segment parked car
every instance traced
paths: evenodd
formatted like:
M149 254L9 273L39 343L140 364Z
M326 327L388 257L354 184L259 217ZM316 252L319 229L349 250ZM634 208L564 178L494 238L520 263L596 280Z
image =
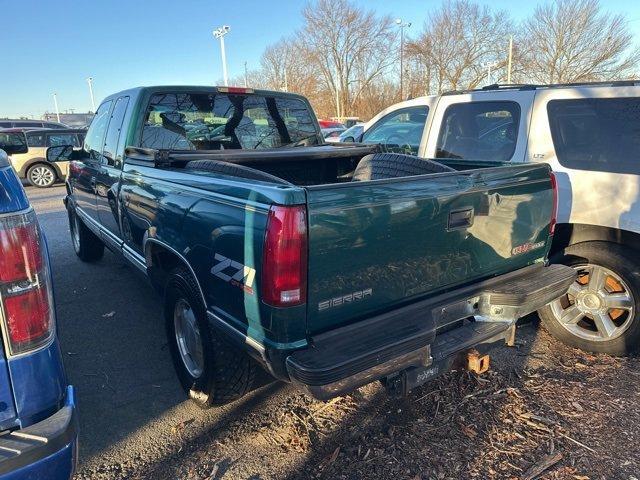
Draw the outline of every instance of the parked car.
M368 123L362 142L380 142L392 151L402 144L409 146L399 150L434 159L502 160L516 164L548 163L556 173L559 198L558 224L551 255L552 261L572 266L579 275L568 293L539 311L545 327L557 337L570 345L590 351L621 355L640 349L640 280L638 276L640 241L640 181L640 118L635 114L640 108L640 82L624 81L591 84L498 86L422 98L394 105ZM398 114L411 111L421 112L423 128L419 129L396 130ZM383 129L387 135L375 136Z
M0 437L0 480L50 479L55 480L69 479L73 476L77 455L77 422L73 387L67 384L59 345L56 334L56 322L49 261L46 241L20 182L10 165L5 150L11 154L18 154L28 147L19 137L12 137L9 142L0 142L0 196Z
M48 161L71 161L66 198L73 248L83 262L99 261L106 246L145 274L161 295L168 341L179 380L199 406L226 403L247 393L254 375L254 359L280 380L295 382L321 400L339 395L377 379L384 379L392 391L406 391L446 371L473 347L481 349L515 335L515 320L565 293L576 275L570 266L544 266L555 223L555 184L548 165L506 165L496 162L451 161L447 165L406 155L376 153L377 146L325 144L308 100L298 95L239 88L185 87L142 87L115 94L102 101L81 152L68 145L48 148ZM253 118L275 126L259 133Z
M337 128L327 128L321 129L322 134L325 141L330 143L333 142L340 142L339 137L346 129L342 127Z
M334 128L345 128L345 127L341 122L333 120L318 120L321 129Z
M358 123L353 125L346 130L340 134L339 139L340 142L350 142L352 143L356 141L356 138L360 138L364 130L364 123Z
M12 165L18 174L19 178L25 178L33 185L40 188L46 188L51 186L58 180L62 180L67 176L68 164L63 162L52 164L46 161L45 151L48 147L59 145L72 145L78 149L83 143L86 131L69 129L63 130L39 129L5 129L0 132L0 139L13 135L21 135L25 137L29 150L23 154L12 155L10 159Z
M37 128L60 129L66 129L70 127L62 123L58 122L49 121L33 120L26 120L22 119L18 120L8 119L0 119L0 129L11 128Z

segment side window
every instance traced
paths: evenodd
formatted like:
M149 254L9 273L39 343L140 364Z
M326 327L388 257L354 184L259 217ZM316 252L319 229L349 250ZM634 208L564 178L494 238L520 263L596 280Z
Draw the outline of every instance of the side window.
M410 154L417 156L424 128L428 115L429 108L425 106L418 106L414 107L410 107L391 112L379 120L364 133L362 141L365 143L377 143L381 145L386 152Z
M10 122L0 122L0 128L10 128L12 127L12 123Z
M26 134L27 142L28 146L37 148L41 147L45 147L45 134L37 132L27 132Z
M548 103L547 108L552 138L558 161L565 167L582 170L603 171L614 173L636 174L640 173L640 98L608 98L588 99L584 98L572 100L553 100Z
M57 133L55 134L48 134L47 137L46 146L49 147L54 146L71 145L74 147L80 147L76 134L70 133Z
M21 123L16 123L16 127L21 127L28 128L26 127L33 128L31 127L41 128L43 127L43 123L41 122L19 122Z
M111 100L100 105L92 122L87 132L84 144L84 150L88 153L89 159L99 161L101 160L102 150L105 134L109 119L109 113L112 102Z
M105 139L103 155L103 161L107 163L110 166L121 167L121 156L118 149L120 136L124 118L127 108L129 100L128 95L117 99L111 115L109 125Z
M499 161L510 161L515 151L520 118L520 108L518 103L509 101L497 101L493 102L474 102L455 104L448 106L444 113L438 138L436 150L436 158L445 158Z

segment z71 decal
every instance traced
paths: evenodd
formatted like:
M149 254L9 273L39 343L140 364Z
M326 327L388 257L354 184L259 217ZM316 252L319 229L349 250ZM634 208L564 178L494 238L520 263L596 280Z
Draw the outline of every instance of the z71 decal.
M212 267L211 272L213 275L245 291L246 293L253 294L254 292L252 288L256 274L256 270L226 257L220 254L216 253L213 259L218 262Z

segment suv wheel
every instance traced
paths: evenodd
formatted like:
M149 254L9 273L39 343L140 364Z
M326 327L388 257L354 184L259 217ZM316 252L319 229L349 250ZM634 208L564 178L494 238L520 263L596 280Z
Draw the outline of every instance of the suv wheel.
M567 294L552 302L538 312L546 329L557 338L567 344L584 350L615 355L625 355L636 351L640 345L640 275L637 270L637 257L632 250L616 244L594 241L569 246L554 262L572 266L579 274Z
M168 342L176 372L182 386L196 404L204 409L213 405L222 405L238 399L250 390L255 374L255 366L247 353L227 343L209 324L197 284L189 270L184 267L178 267L172 271L166 287L164 312Z
M32 185L39 188L46 188L52 186L55 182L57 178L56 172L50 165L42 164L36 164L28 169L27 174L27 178Z

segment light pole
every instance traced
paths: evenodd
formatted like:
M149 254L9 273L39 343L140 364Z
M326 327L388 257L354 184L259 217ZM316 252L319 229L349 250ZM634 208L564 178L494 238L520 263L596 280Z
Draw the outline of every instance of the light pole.
M228 87L228 81L227 70L225 49L224 42L224 37L230 30L230 26L226 25L223 26L213 31L213 36L220 40L221 53L223 70L223 75L224 85Z
M88 84L92 107L92 112L96 112L95 102L92 83L93 85L93 78L89 76L86 80Z
M57 118L57 122L60 123L60 116L58 104L57 99L57 93L53 93L53 97L55 108Z
M404 67L403 63L404 51L404 28L407 28L411 26L411 22L404 22L399 18L395 20L400 29L400 38L401 42L400 49L400 87L401 101L404 97L403 81L404 73Z
M496 62L488 62L482 65L487 67L487 81L488 81L487 85L492 85L492 80L491 71L492 67L496 67L500 64Z

